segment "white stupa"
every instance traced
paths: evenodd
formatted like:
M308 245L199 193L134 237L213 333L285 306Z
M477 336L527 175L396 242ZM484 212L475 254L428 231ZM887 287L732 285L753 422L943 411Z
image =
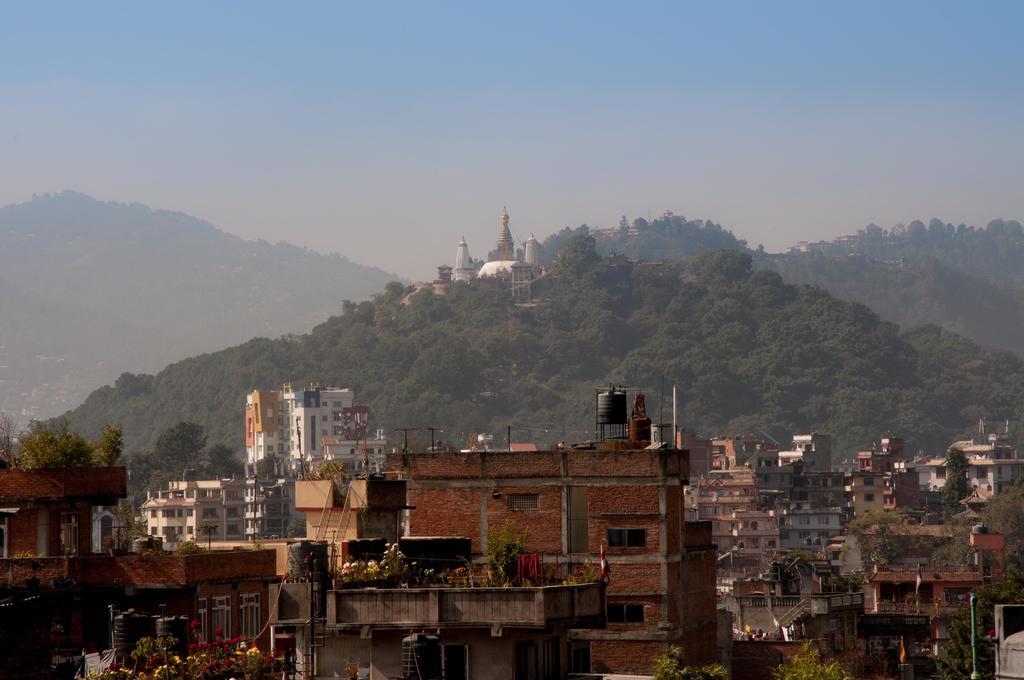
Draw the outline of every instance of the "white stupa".
M515 257L515 247L509 227L510 218L507 209L503 209L500 219L500 226L496 249L497 253L496 259L488 262L482 266L477 275L483 277L511 276L512 266L518 263Z

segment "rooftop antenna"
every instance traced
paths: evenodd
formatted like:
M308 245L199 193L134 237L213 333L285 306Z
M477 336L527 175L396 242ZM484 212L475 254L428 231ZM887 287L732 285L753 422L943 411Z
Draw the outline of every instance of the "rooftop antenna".
M664 394L665 390L664 385L664 373L661 377L661 383L659 405L659 427L663 425L664 421L663 415L664 407Z

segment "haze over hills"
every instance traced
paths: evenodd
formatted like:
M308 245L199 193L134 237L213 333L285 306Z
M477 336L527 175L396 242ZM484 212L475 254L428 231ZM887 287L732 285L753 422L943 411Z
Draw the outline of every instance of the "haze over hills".
M124 424L129 448L148 448L163 429L186 417L206 427L212 441L242 448L242 397L247 390L312 380L351 387L372 410L372 427L443 427L440 437L459 446L470 432L502 433L511 425L514 440L542 443L586 440L593 421L593 388L611 381L638 386L647 391L649 412L658 420L660 381L680 386L680 424L703 434L765 430L781 438L795 431L818 430L835 434L838 451L848 453L890 431L907 437L911 447L937 451L984 416L1019 422L1024 401L1024 362L1010 353L986 349L933 326L902 333L862 305L839 300L817 287L787 285L777 273L753 270L751 254L725 251L699 254L683 265L609 267L586 236L571 240L554 265L540 303L529 308L514 305L508 291L486 283L454 284L445 297L425 290L402 302L411 289L394 282L372 301L346 305L344 312L304 335L276 340L261 339L173 364L154 376L123 375L114 386L101 388L66 416L72 427L91 435L110 422Z
M343 299L363 299L398 277L373 267L360 266L339 255L324 255L289 244L244 240L188 215L141 206L101 202L79 193L66 192L0 208L0 378L0 409L43 417L58 414L125 370L153 371L175 360L255 337L300 333L341 310Z
M598 250L606 255L621 254L642 260L684 260L698 252L717 249L739 250L755 254L755 266L779 272L788 282L819 285L839 297L867 305L884 319L908 329L931 323L987 346L1008 349L1024 357L1024 230L1018 221L997 219L982 228L945 223L937 219L899 224L888 230L873 225L835 241L804 244L789 253L773 254L748 249L747 243L712 222L668 214L652 221L623 219L618 228L592 230L585 226L560 231L543 242L550 254L574 234L587 233L596 236Z

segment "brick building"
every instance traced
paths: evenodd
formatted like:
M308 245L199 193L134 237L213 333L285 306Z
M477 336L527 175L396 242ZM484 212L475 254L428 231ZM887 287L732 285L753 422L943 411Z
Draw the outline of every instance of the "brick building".
M18 630L25 634L0 648L0 667L14 663L47 669L53 653L74 655L110 647L109 608L132 609L152 614L181 615L200 622L203 639L210 639L214 628L221 627L227 636L239 635L266 644L270 638L264 629L268 618L268 584L278 577L274 550L221 552L178 555L157 550L128 554L112 549L107 554L92 553L92 522L87 521L95 507L108 506L126 496L126 470L122 467L78 469L0 470L0 522L4 549L0 562L0 599L11 605L2 614L19 611ZM42 642L33 631L50 631ZM23 654L13 663L11 654ZM22 653L31 648L30 659Z
M509 523L528 532L528 549L537 552L544 569L595 562L603 544L612 573L607 588L607 629L570 630L574 671L617 672L650 672L655 659L666 644L682 644L693 663L714 661L716 628L715 555L710 522L685 522L684 491L689 479L687 452L663 447L640 449L590 445L547 451L389 454L388 469L408 481L407 534L416 535L448 534L470 537L474 554L485 552L488 535Z

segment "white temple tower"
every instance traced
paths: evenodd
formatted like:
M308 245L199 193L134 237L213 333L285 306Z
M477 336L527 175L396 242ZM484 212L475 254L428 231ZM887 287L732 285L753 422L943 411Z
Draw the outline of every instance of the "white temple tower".
M457 252L455 261L454 276L454 281L468 282L472 280L475 272L468 250L468 244L463 236L457 246Z
M536 268L539 267L539 243L532 233L524 245L524 262L532 267Z

